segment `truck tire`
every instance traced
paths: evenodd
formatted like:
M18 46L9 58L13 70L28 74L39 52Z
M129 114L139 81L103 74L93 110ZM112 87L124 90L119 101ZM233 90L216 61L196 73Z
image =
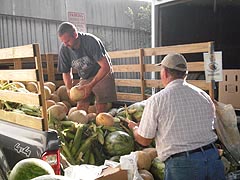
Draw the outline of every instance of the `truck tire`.
M5 174L1 168L0 169L0 180L7 180L6 174Z

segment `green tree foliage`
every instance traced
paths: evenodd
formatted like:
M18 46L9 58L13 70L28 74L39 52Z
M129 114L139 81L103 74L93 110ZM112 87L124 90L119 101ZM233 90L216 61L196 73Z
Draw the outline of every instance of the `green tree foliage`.
M128 7L128 8L125 12L126 14L129 18L131 23L130 26L134 29L138 29L143 30L149 32L151 31L151 5L152 4L148 3L144 5L142 5L138 8L134 8Z

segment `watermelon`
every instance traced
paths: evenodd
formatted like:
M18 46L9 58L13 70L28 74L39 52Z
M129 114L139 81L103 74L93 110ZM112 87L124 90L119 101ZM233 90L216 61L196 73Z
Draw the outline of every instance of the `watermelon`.
M51 175L55 175L54 171L50 165L46 162L40 159L34 158L28 158L20 161L16 164L15 165L11 171L9 176L9 180L30 180L33 178L43 175L47 175L47 174Z
M150 167L150 172L151 172L155 180L160 180L164 179L164 176L165 164L161 161L160 160L157 156L152 162L151 169Z
M134 151L134 140L132 136L131 136L127 133L123 131L115 131L110 133L106 136L104 145L104 149L107 154L111 156L119 156L129 154L133 151Z

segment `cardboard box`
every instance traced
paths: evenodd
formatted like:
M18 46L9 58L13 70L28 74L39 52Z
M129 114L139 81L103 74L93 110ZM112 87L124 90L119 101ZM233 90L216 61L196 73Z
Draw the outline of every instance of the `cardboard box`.
M128 180L128 175L127 170L122 170L119 168L115 168L109 167L105 169L104 169L100 177L95 180Z
M240 70L236 70L223 70L223 81L219 82L219 102L221 102L225 104L232 104L235 109L240 109Z

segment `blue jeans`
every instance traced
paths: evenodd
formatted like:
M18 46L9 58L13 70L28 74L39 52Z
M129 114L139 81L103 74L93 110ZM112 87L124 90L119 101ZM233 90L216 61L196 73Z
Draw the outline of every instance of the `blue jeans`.
M193 153L192 154L186 153L182 156L177 157L169 158L165 161L165 175L164 180L226 180L224 173L224 167L222 162L219 156L218 151L216 148L212 148L207 150Z

